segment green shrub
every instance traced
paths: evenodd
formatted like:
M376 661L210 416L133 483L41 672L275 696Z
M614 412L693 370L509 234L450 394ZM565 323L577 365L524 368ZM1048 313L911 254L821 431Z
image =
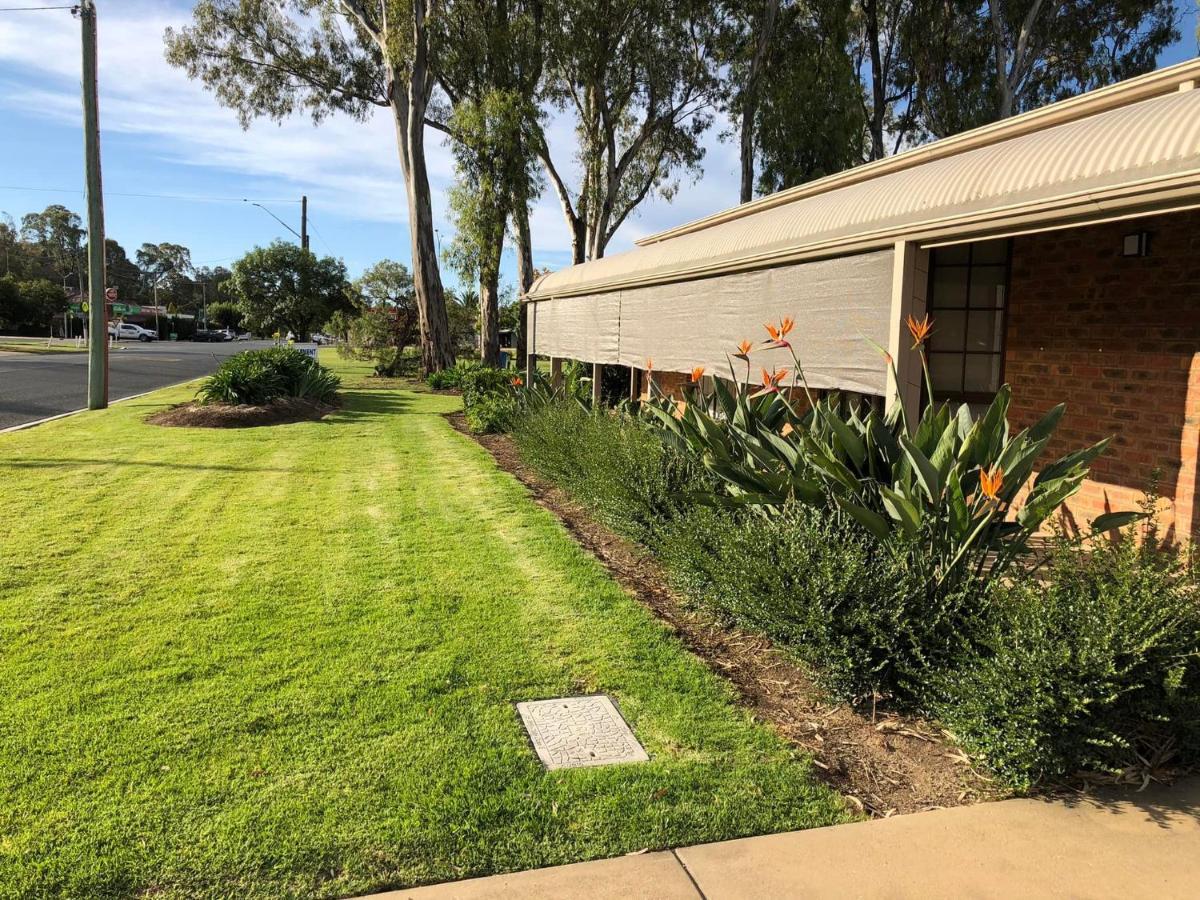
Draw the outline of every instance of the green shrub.
M512 382L516 374L511 371L476 364L462 369L459 376L458 385L462 392L464 407L468 410L488 394L495 392L512 393Z
M217 403L240 405L262 405L282 397L294 397L330 403L340 385L339 377L303 353L292 348L275 347L259 350L242 352L226 360L199 388L198 397L202 404Z
M930 686L936 711L969 750L982 756L1001 777L1018 788L1085 769L1110 771L1175 754L1175 762L1200 763L1200 596L1196 574L1179 556L1127 538L1114 545L1104 544L1088 555L1068 545L1058 548L1044 584L1021 581L1005 590L988 640Z
M500 391L498 390L475 398L471 404L465 407L465 417L467 425L471 432L479 434L497 433L507 431L518 411L518 400L515 392L511 390Z
M919 575L901 558L882 550L867 530L800 504L789 504L769 516L753 510L698 506L690 509L667 528L659 553L677 587L706 607L725 613L739 624L764 633L808 663L818 681L837 696L853 700L877 693L910 702L927 676L953 664L963 645L972 642L981 628L989 604L960 593L945 593L935 605L927 602Z
M667 447L656 432L637 420L606 410L592 412L572 399L560 396L529 407L514 423L512 435L524 459L543 476L563 486L591 508L600 520L615 530L649 544L655 544L656 535L687 503L685 495L704 475L692 459Z
M463 376L472 370L483 368L483 364L477 360L457 360L455 365L446 369L430 373L426 380L429 386L435 389L461 389Z

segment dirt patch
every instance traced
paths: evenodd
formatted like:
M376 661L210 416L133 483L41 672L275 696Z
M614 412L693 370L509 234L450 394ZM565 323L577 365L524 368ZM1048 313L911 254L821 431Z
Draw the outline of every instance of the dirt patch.
M146 423L170 427L242 428L284 424L305 421L319 420L338 408L334 405L298 398L281 398L264 405L237 405L215 404L201 405L193 402L173 406L146 417Z
M879 817L968 804L1001 796L1002 792L973 767L970 760L934 723L878 709L859 709L827 699L799 664L762 636L731 628L706 612L688 607L671 589L661 568L647 552L601 525L563 491L540 478L523 463L511 439L504 435L473 435L468 432L461 412L446 416L453 426L486 448L501 467L515 476L530 490L537 503L555 514L577 541L606 567L623 588L673 629L687 648L735 686L743 704L790 742L810 753L824 780L844 795L852 806L869 815Z

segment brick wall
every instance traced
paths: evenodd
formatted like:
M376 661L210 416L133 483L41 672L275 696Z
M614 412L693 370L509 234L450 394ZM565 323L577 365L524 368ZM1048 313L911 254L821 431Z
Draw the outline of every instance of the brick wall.
M1093 478L1074 499L1068 511L1080 524L1105 510L1135 508L1156 467L1161 469L1160 490L1164 498L1162 526L1180 538L1200 531L1200 512L1197 508L1197 456L1200 451L1200 213L1188 212L1015 238L1004 375L1014 390L1013 425L1026 427L1057 402L1066 401L1068 410L1046 455L1051 457L1114 434L1114 442L1093 468ZM1122 236L1138 229L1151 232L1150 255L1141 259L1122 257Z

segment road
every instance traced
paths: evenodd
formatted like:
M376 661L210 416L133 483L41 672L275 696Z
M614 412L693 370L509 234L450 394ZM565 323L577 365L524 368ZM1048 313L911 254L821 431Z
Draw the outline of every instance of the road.
M87 352L65 352L42 354L0 351L0 429L79 409L86 406ZM122 342L115 345L110 355L110 401L210 374L223 359L243 350L272 346L272 341L220 343L159 342L151 343Z

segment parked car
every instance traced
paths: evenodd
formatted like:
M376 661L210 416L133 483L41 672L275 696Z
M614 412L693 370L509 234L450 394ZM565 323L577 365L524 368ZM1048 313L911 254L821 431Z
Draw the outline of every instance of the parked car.
M318 345L325 345L334 343L334 338L328 335L321 333L312 333L312 341Z
M134 323L110 323L108 327L109 336L116 340L136 340L144 342L154 341L158 339L158 333L135 324Z
M197 329L192 338L193 341L200 342L223 342L231 339L227 332L215 329Z

